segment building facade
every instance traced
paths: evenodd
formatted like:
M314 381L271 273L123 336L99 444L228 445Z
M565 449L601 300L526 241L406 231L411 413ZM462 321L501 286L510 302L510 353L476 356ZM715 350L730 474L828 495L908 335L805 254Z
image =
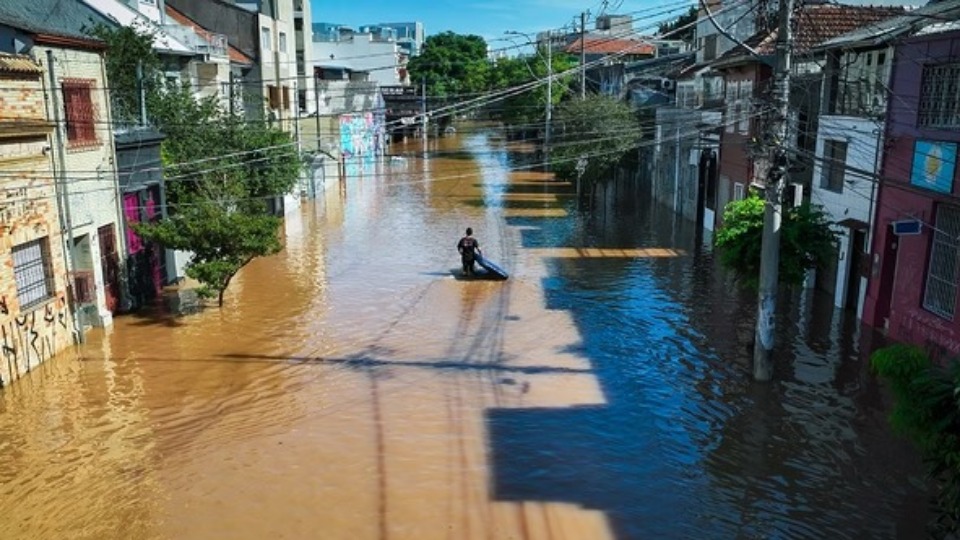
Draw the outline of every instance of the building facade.
M897 98L889 102L873 239L869 284L864 311L864 321L873 326L885 328L892 339L925 346L933 351L953 355L960 353L960 320L956 317L960 278L960 187L957 181L956 161L960 137L960 100L956 82L960 77L960 34L954 22L932 25L909 38L900 40L894 56L890 90Z
M340 72L367 73L366 79L382 86L401 85L410 83L406 70L407 55L396 40L392 29L382 29L378 32L356 32L347 27L325 23L317 23L313 36L313 54L315 70L319 73Z
M58 196L50 152L55 124L47 118L44 96L43 73L38 63L28 56L0 53L0 77L3 81L0 91L0 193L4 194L0 203L0 336L0 386L9 383L75 342L76 331L68 297L69 278L58 203ZM93 291L74 289L73 294L88 294Z

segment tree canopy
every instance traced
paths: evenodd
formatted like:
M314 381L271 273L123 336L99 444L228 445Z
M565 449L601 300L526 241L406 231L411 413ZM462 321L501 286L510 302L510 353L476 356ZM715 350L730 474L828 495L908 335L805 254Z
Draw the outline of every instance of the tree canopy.
M554 119L554 137L550 149L553 168L559 178L573 180L578 177L577 162L582 158L585 162L581 179L588 186L602 182L608 177L613 168L629 152L637 147L641 138L637 113L626 103L604 95L589 95L583 100L570 100L561 104Z
M149 122L166 136L161 148L165 180L168 218L155 223L131 225L145 240L158 243L167 248L191 252L192 256L185 270L187 275L201 282L200 295L217 297L221 306L225 291L238 271L254 258L275 253L282 248L279 236L280 219L273 214L270 202L293 189L299 179L302 163L290 135L261 121L251 120L227 111L216 97L197 99L188 84L161 85L160 63L152 48L152 39L148 34L126 27L111 29L99 27L92 32L108 44L106 57L108 76L117 76L109 82L120 111L140 111L142 85ZM130 66L140 64L142 75L129 77Z
M413 84L419 84L422 79L426 82L428 95L438 97L484 92L487 88L490 64L487 58L487 44L482 37L475 35L463 35L448 31L427 37L420 54L410 59L407 66Z
M823 268L834 255L837 241L826 215L820 207L807 204L795 207L784 208L780 242L780 260L779 277L781 282L794 285L802 283L808 269ZM716 246L720 249L721 261L725 266L733 270L746 285L755 289L759 284L765 201L755 194L744 199L729 203L723 213L723 224L716 233Z
M490 69L490 87L497 90L512 88L539 80L544 80L548 75L547 52L541 48L535 55L499 59ZM494 108L499 109L503 120L509 125L520 126L536 125L544 121L547 98L547 86L545 82L530 90L508 98ZM576 66L576 60L571 56L564 53L555 53L550 56L553 74L562 73ZM551 103L555 106L570 94L568 83L570 76L554 78Z
M687 12L676 19L672 21L662 23L658 25L658 30L661 35L677 30L689 24L689 26L669 35L664 39L669 39L682 40L692 42L695 36L696 22L698 18L698 8L692 5Z

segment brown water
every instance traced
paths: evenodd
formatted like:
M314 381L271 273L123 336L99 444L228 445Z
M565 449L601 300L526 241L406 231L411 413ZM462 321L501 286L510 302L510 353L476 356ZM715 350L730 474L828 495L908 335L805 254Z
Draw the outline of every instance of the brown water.
M916 456L885 425L888 404L860 357L856 327L815 294L786 297L775 383L752 384L747 363L753 302L737 292L687 225L644 202L586 220L569 205L570 188L533 172L509 172L507 167L523 160L485 132L466 128L462 135L433 142L426 160L411 146L406 162L389 164L327 191L288 222L286 251L250 264L232 284L223 309L183 318L148 315L121 317L109 333L94 333L81 352L51 361L0 394L0 538L251 538L396 539L811 538L914 538L923 535L924 495ZM458 262L454 244L468 224L475 229L486 254L512 272L508 282L460 281L450 274Z

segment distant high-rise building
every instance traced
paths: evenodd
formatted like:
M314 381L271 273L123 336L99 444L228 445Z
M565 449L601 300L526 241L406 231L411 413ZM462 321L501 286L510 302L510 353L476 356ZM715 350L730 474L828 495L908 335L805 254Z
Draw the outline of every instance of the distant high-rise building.
M399 45L410 57L418 55L425 39L424 26L422 22L402 22L398 23L381 23L364 26L370 29L374 28L391 29L395 32L394 37Z

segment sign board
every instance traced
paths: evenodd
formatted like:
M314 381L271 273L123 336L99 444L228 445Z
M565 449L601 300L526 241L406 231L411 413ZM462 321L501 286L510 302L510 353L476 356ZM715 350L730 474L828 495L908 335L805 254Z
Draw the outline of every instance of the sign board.
M914 235L919 235L922 229L922 225L921 221L914 219L909 219L892 222L894 234L899 236Z
M957 144L952 142L946 142L918 140L915 144L914 156L911 177L911 185L947 194L952 193L957 154Z

